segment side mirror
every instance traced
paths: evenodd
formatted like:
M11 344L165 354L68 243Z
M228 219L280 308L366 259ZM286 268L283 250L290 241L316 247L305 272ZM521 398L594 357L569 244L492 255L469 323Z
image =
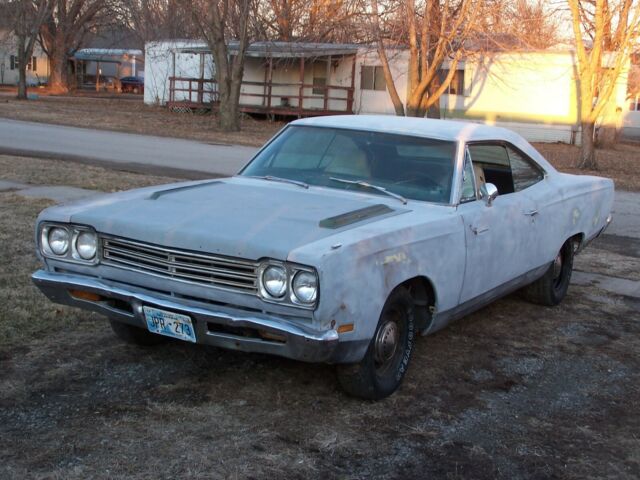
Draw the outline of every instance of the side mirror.
M497 197L499 193L497 188L494 184L490 183L484 183L480 188L480 193L481 197L485 202L487 206L491 206L493 202Z

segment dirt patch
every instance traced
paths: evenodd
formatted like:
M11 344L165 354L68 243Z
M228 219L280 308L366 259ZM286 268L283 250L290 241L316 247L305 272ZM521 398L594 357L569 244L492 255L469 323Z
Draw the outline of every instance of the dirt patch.
M593 286L572 286L565 301L555 309L530 305L515 294L495 303L431 337L420 338L402 390L382 402L372 403L347 398L339 389L332 368L175 342L148 349L121 344L111 333L107 322L99 316L51 304L30 284L29 275L38 265L33 253L33 224L38 211L49 203L0 193L0 367L0 478L47 478L56 479L117 478L387 478L564 479L607 478L635 479L640 476L640 302L601 291ZM597 249L575 261L580 269L608 275L634 275L620 266L638 260L596 245Z
M134 99L109 96L93 98L72 96L42 96L35 100L21 101L5 97L0 102L0 117L88 128L143 134L191 139L210 143L260 146L278 131L284 124L280 122L272 122L243 115L241 132L222 132L218 129L215 115L207 114L174 113L163 107L145 105L141 96Z

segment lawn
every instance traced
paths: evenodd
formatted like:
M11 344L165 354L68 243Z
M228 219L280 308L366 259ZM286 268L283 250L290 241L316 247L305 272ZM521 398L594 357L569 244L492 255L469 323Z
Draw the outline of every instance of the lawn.
M104 318L79 310L53 305L30 284L29 275L38 265L34 255L33 228L36 215L50 202L23 198L14 192L0 193L0 396L0 478L41 479L251 478L322 479L407 478L484 479L597 478L638 479L640 468L640 301L603 292L593 285L572 285L565 301L557 308L541 308L510 295L433 336L419 339L402 389L385 401L370 403L347 398L339 389L331 366L306 364L262 355L252 355L176 342L153 348L132 347L114 338ZM104 188L95 178L103 174L110 191L151 184L168 179L96 170L83 171L74 163L24 159L10 171L11 160L0 158L0 178L35 182L64 182L87 188ZM637 280L640 259L626 252L614 251L603 241L576 258L575 269ZM36 172L55 164L55 172Z
M41 96L36 100L20 101L8 96L0 97L0 117L88 128L92 128L151 135L182 138L217 144L235 144L253 146L260 146L283 126L283 122L271 122L264 120L257 120L249 116L242 116L242 132L223 133L218 129L215 116L206 114L182 113L173 113L165 108L144 105L141 96L128 96L122 97L109 95L96 97L74 96Z

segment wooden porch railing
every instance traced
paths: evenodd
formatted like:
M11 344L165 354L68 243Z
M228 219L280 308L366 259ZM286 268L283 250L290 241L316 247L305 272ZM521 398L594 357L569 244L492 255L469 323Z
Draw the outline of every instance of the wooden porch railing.
M353 114L354 98L354 88L334 85L315 85L300 83L284 83L245 81L242 84L240 106L243 111L265 113L303 116L324 115L340 113ZM216 80L208 79L181 77L169 77L169 94L168 107L182 106L192 108L217 108L219 101L219 94Z

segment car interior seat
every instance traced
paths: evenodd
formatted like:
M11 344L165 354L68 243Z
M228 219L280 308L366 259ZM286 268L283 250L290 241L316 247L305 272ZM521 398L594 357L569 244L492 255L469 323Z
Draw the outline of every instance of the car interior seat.
M337 135L325 155L328 161L324 170L327 174L346 175L362 179L367 179L371 178L371 170L369 160L366 152L362 149L352 140L346 137Z
M476 182L476 186L478 197L480 194L480 189L482 185L486 184L486 180L484 171L482 167L483 166L477 165L479 164L474 164L473 166Z

